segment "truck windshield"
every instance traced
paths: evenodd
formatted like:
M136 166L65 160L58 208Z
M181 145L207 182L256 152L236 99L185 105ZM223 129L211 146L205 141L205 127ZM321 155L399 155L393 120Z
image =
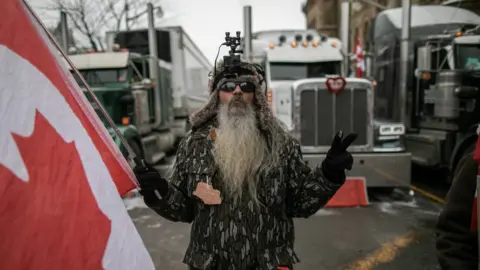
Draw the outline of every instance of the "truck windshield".
M270 63L270 70L271 80L296 80L308 78L315 78L324 77L327 75L341 74L341 63L337 61L333 61L331 62L326 62L304 63L282 63L276 62Z
M107 90L105 91L93 91L96 97L104 108L109 116L113 121L115 123L121 123L121 118L127 116L128 111L125 105L121 102L121 98L127 93L122 90ZM88 100L105 126L109 127L108 121L106 119L103 115L98 105L94 103L92 98L91 98L90 94L85 91L85 94Z
M89 85L102 85L106 83L125 82L127 77L127 71L126 67L121 69L93 69L79 70L79 71ZM80 79L72 72L79 85L82 85Z
M460 69L476 70L480 70L480 44L457 44L455 49L456 59L456 67Z

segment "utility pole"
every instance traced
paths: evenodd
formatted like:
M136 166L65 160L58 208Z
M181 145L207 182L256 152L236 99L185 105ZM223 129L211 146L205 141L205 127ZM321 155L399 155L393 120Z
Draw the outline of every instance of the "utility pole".
M393 3L389 6L392 7L400 7L402 4L402 0L394 0L392 1Z
M247 61L252 61L252 7L248 5L249 6L244 6L244 12L243 10L244 16L244 44L243 53Z
M373 6L381 10L384 10L388 8L388 7L378 3L378 1L372 0L352 0L355 1L362 2L362 3ZM395 0L398 1L402 1L400 0Z
M128 0L125 0L124 11L125 9L125 18L126 30L129 31L129 7Z
M409 49L410 34L411 24L411 0L402 0L402 21L401 38L400 59L401 63L400 76L400 88L398 100L397 105L398 103L399 109L397 110L399 113L399 120L407 127L409 126L407 122L407 117L406 113L408 85L407 83L408 79L408 71Z
M339 36L341 40L342 44L342 49L344 53L345 57L344 56L343 71L343 76L348 76L349 72L349 56L348 56L350 40L350 0L341 0L340 13L340 34Z
M68 53L69 41L68 25L67 20L67 16L66 12L62 11L60 13L60 22L61 38L61 42L62 48L65 53Z

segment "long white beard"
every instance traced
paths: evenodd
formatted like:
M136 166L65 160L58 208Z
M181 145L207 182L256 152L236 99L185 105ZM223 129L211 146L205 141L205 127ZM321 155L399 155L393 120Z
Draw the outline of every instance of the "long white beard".
M240 196L241 198L244 186L247 185L250 196L257 202L257 182L259 170L266 156L266 143L257 126L257 121L253 107L249 105L245 108L244 113L232 113L229 109L228 105L222 105L218 115L219 125L214 147L214 159L219 168L226 190L231 197Z

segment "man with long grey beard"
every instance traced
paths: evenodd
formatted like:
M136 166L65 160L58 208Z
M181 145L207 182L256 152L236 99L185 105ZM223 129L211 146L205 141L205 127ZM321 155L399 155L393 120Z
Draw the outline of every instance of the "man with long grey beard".
M149 166L135 169L145 203L167 220L192 223L190 243L183 261L192 270L216 270L291 269L299 260L294 250L294 227L293 218L308 218L323 207L342 185L345 180L345 170L351 169L354 158L345 150L357 137L353 133L343 139L340 131L334 139L332 146L321 166L312 169L303 161L299 143L289 135L277 118L273 116L265 97L263 72L258 66L243 62L235 71L234 76L219 63L211 87L211 97L207 104L191 117L192 131L181 142L178 148L176 161L170 181L164 180L156 170Z

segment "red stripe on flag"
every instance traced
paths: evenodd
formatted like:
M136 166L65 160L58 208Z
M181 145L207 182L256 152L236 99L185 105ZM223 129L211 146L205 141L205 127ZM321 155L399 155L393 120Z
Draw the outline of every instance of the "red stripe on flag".
M135 188L133 180L135 176L124 159L119 157L119 152L111 139L107 140L102 139L101 135L103 131L95 127L95 123L98 119L91 119L82 107L91 105L87 103L81 104L82 100L74 97L79 94L79 88L68 85L69 78L63 64L58 62L50 49L46 44L50 42L40 35L36 27L38 27L37 23L32 23L32 19L24 8L21 1L13 0L2 1L2 7L0 10L0 43L24 58L28 61L47 77L63 96L88 133L106 165L113 179L120 194L122 195ZM23 74L15 74L21 79L27 80L29 78L21 78Z
M474 160L479 161L480 161L480 136L478 139L477 137L476 149L475 147L474 156Z

